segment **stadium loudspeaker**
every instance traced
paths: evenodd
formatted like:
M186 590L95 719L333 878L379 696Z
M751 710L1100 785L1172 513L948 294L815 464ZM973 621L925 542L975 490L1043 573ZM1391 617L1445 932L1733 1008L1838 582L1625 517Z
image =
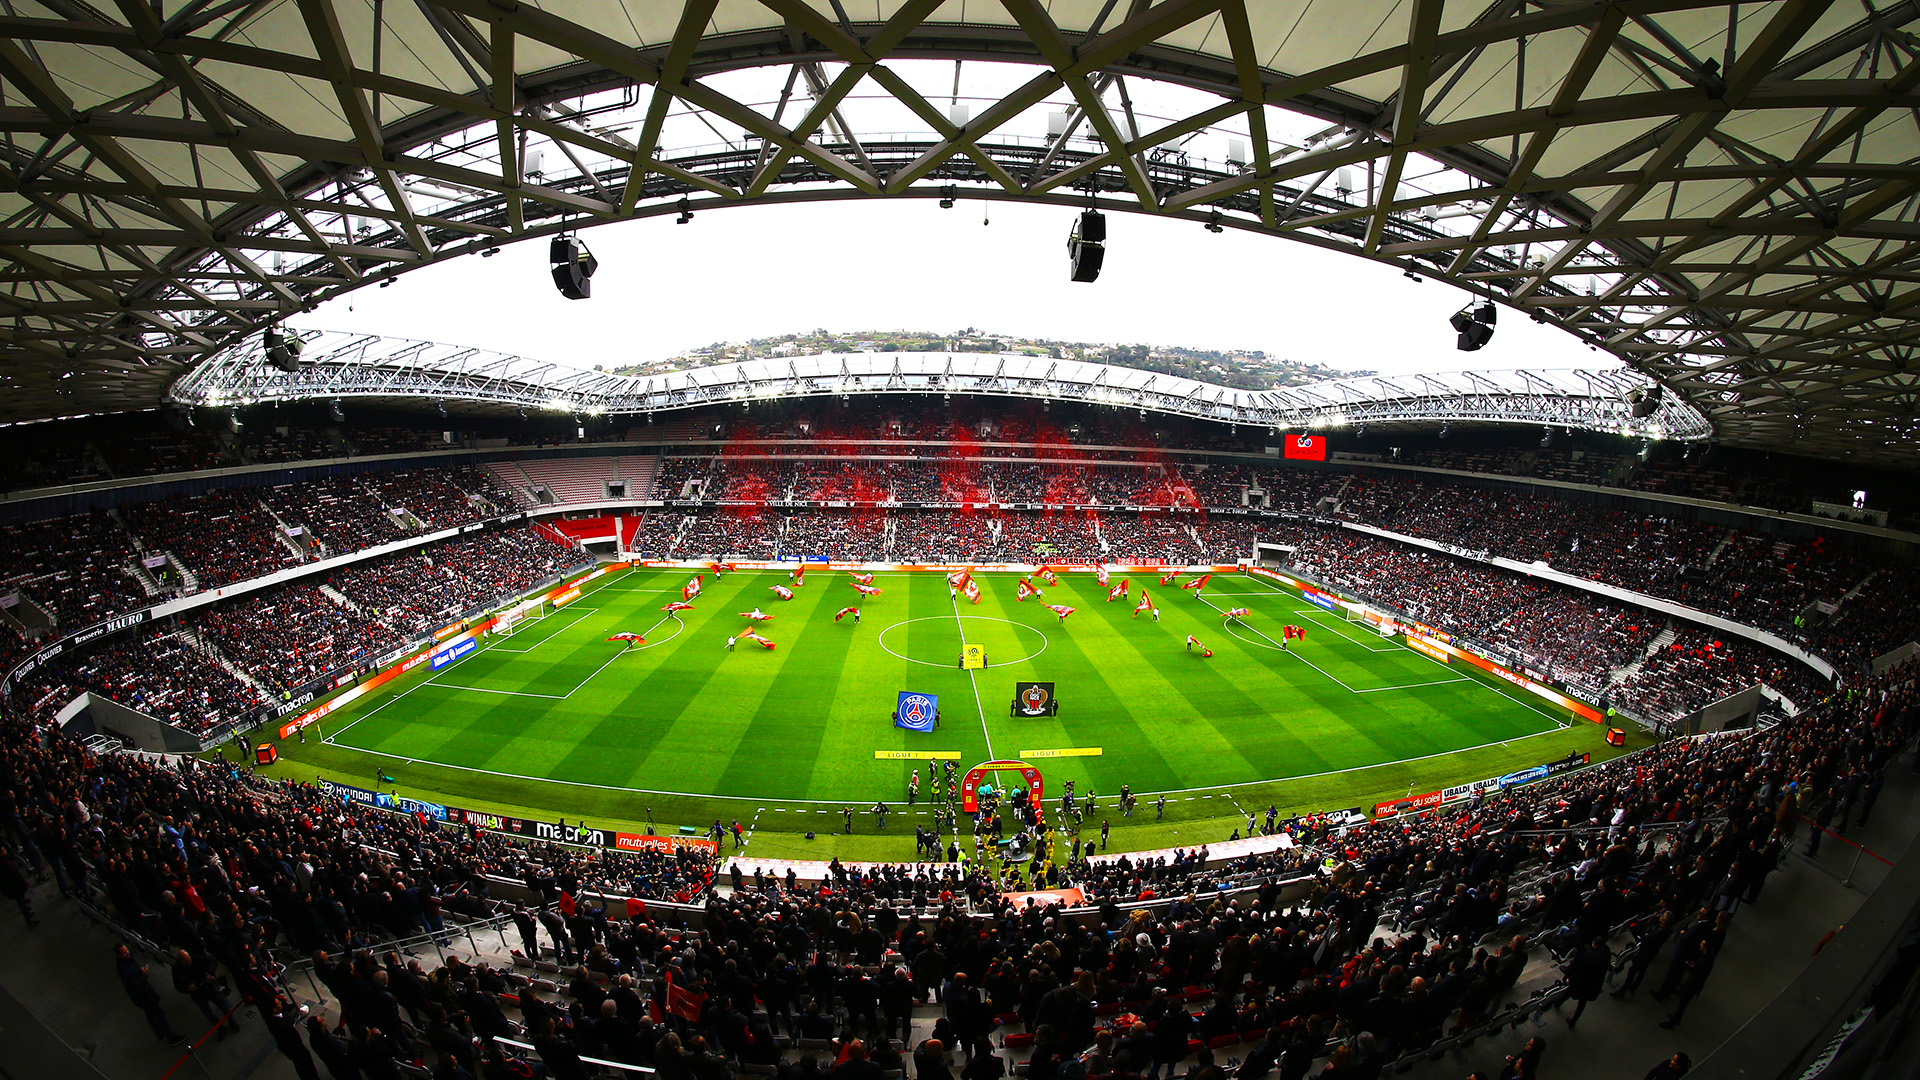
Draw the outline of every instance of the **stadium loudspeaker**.
M277 328L268 328L263 335L263 345L266 358L276 369L291 373L302 369L300 358L305 343L296 336L287 335Z
M1627 398L1630 408L1630 413L1633 418L1644 419L1655 415L1658 411L1664 388L1656 384L1650 387L1630 392Z
M1071 263L1071 281L1089 283L1097 279L1104 261L1104 243L1106 236L1104 216L1096 210L1087 210L1082 213L1068 240Z
M560 236L553 239L550 246L551 273L556 287L568 299L583 299L591 296L590 279L597 269L597 260L576 237Z
M1459 332L1457 339L1457 350L1466 352L1477 351L1486 345L1493 335L1493 328L1484 323L1470 322L1467 328Z

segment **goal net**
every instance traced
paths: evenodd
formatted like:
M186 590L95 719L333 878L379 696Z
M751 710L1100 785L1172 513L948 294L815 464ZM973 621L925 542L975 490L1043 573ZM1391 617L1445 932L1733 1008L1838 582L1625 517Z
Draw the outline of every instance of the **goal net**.
M509 609L500 616L495 628L495 632L504 636L510 636L545 617L549 612L549 604L543 599L539 603L523 608Z
M1391 638L1401 630L1394 617L1361 604L1356 604L1344 609L1346 621L1365 624L1371 627L1383 638Z

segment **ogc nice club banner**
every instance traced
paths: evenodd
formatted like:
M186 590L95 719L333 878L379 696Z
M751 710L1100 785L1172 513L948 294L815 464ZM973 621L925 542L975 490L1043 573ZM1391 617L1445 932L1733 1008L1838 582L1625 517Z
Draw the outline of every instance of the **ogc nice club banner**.
M1051 682L1017 682L1013 708L1016 715L1032 717L1054 714L1057 710L1054 693L1055 684Z
M894 720L896 726L910 730L929 733L934 730L937 716L937 696L916 692L899 692Z

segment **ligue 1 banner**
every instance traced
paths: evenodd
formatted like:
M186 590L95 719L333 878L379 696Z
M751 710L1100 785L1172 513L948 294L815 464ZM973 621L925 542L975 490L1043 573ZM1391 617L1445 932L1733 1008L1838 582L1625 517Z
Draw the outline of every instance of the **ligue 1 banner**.
M1011 712L1016 716L1034 717L1057 714L1057 702L1054 691L1054 682L1017 682Z
M898 695L896 708L893 719L895 727L926 733L934 732L938 717L937 695L902 690Z

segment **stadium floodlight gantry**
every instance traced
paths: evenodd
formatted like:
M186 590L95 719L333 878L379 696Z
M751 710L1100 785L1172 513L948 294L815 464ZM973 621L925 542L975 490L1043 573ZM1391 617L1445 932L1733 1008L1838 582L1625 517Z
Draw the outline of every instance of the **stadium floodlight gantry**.
M1011 353L859 353L761 359L644 376L616 375L466 347L327 330L307 333L299 370L288 372L270 362L259 337L220 352L176 383L169 397L179 405L225 407L324 398L375 398L547 410L584 416L636 416L702 406L813 397L956 393L1086 403L1288 432L1365 424L1458 421L1550 425L1660 439L1705 440L1712 431L1702 414L1673 394L1646 399L1655 410L1637 417L1633 402L1653 384L1626 369L1466 372L1353 378L1270 390L1245 390L1132 368Z
M1863 460L1911 461L1920 394L1913 368L1920 306L1920 48L1912 31L1920 3L1699 0L698 0L544 6L500 0L351 4L333 0L188 0L174 5L18 0L0 18L0 274L0 418L21 419L153 404L183 370L294 311L423 265L603 222L735 205L849 198L1010 198L1183 217L1330 247L1457 283L1603 347L1688 400L1727 442Z

